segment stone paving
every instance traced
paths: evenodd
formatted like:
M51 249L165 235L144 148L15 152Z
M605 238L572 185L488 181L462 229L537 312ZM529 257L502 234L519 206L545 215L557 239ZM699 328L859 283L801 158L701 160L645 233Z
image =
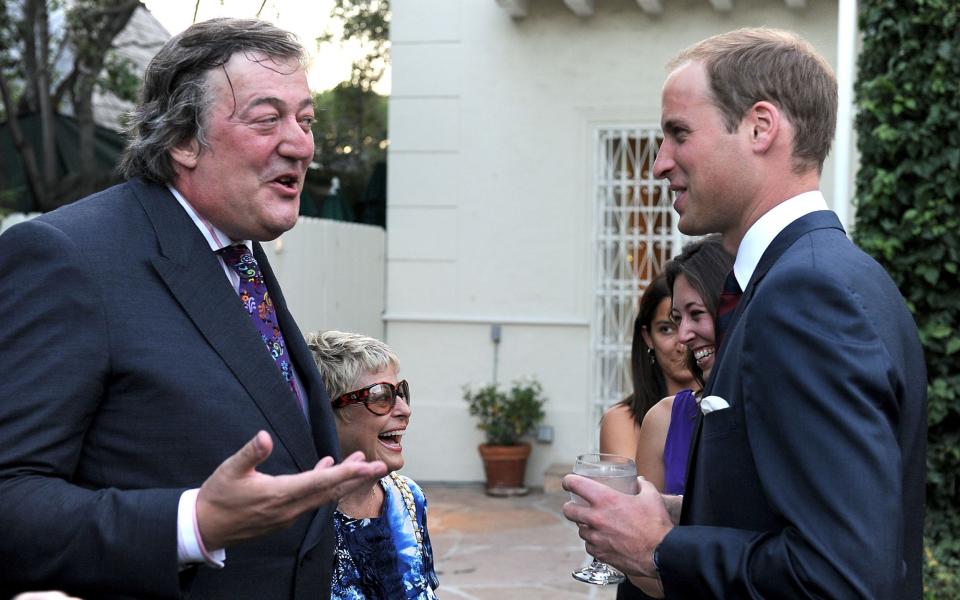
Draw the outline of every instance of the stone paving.
M569 497L567 493L532 490L529 495L521 497L493 498L485 495L482 485L424 484L423 488L428 500L428 528L434 550L437 573L440 581L438 596L443 600L547 600L613 600L616 595L614 586L600 587L578 582L569 573L590 561L575 527L561 516L561 507Z

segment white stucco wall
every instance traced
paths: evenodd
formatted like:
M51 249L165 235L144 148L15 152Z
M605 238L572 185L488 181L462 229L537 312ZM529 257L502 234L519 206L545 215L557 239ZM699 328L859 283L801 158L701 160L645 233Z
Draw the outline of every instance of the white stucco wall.
M553 444L535 444L527 475L528 484L541 485L545 468L554 463L567 463L596 444L597 424L590 408L591 368L590 329L593 317L593 129L608 124L653 125L659 123L659 93L666 62L682 48L712 34L748 25L765 25L793 29L808 38L831 62L836 56L836 0L808 0L806 9L792 10L781 0L736 0L732 12L716 12L706 0L665 0L662 16L645 15L634 0L600 0L593 17L577 18L561 0L530 0L528 17L514 21L492 0L393 0L387 252L386 339L398 352L414 397L413 418L404 443L407 474L420 480L477 481L484 477L475 446L482 440L462 400L461 386L491 380L494 353L489 324L504 323L497 372L502 383L523 375L537 375L549 398L546 423L556 428ZM831 182L832 168L828 162L823 181Z
M262 244L283 291L287 304L303 333L335 329L359 333L382 339L383 335L385 235L381 227L306 217L300 217L296 226L272 242Z

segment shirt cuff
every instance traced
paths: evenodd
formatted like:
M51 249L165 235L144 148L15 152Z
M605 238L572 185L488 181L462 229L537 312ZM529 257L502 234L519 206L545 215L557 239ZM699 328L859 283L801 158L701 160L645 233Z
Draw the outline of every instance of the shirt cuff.
M184 491L180 498L178 508L178 527L177 536L178 558L179 565L183 567L195 563L204 563L208 566L218 568L224 568L225 553L224 549L207 550L204 546L200 535L196 517L196 503L199 492L199 488Z

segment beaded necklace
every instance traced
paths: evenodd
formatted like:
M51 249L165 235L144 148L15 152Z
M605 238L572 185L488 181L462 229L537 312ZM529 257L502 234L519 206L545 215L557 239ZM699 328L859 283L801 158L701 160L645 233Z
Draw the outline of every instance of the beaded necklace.
M425 557L422 532L416 517L416 511L414 498L412 492L402 476L392 471L389 475L400 492L405 505L411 519L414 534L421 556Z

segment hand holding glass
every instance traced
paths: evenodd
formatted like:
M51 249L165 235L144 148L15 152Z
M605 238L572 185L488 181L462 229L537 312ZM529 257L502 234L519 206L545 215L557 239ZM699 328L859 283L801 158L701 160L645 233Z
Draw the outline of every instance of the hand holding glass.
M639 494L636 465L632 459L610 454L585 454L577 457L573 470L574 474L594 480L622 493L629 494ZM623 582L626 578L620 571L600 561L594 559L590 565L573 572L572 576L579 581L600 585ZM583 506L589 504L578 496L571 493L572 501Z

